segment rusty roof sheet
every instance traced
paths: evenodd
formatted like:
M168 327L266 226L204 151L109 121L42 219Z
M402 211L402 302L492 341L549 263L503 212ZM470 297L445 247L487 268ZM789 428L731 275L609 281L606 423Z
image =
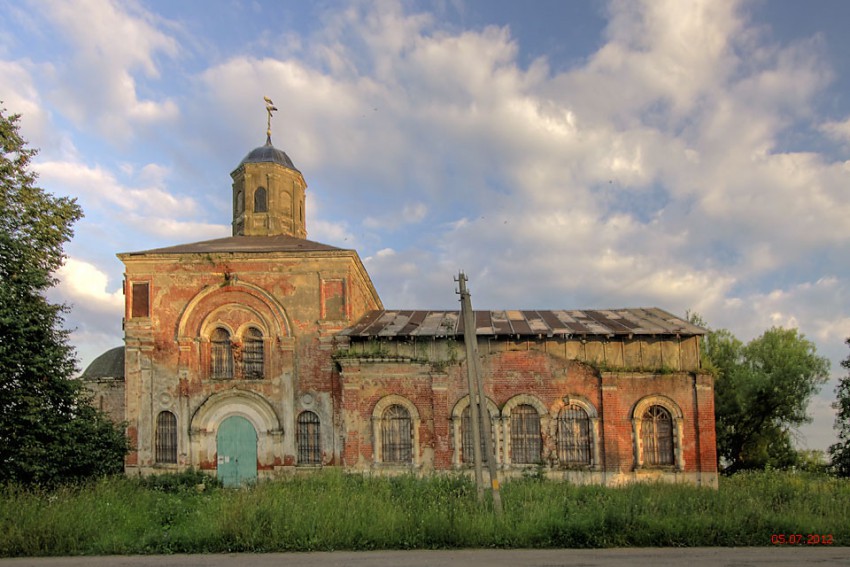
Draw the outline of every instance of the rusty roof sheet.
M504 336L556 336L575 335L579 336L652 335L703 335L707 331L661 309L653 308L608 309L604 310L515 310L475 311L476 334L481 335ZM340 332L340 336L357 337L441 337L462 335L464 330L459 311L393 310L370 311L353 325Z

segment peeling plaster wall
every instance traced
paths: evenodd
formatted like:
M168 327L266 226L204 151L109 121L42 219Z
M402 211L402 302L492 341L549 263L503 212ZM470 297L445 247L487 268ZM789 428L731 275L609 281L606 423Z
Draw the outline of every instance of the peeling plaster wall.
M128 474L192 467L213 471L216 467L215 434L218 423L230 415L242 415L251 421L258 433L258 470L262 477L296 464L295 425L298 412L307 408L320 417L325 465L335 461L332 336L366 311L380 307L380 302L354 251L338 251L290 254L122 254L128 282L150 282L150 317L130 318L132 297L127 297L125 328L125 409L132 449L125 462ZM174 412L178 423L178 464L172 465L156 464L154 446L156 417L162 411ZM218 379L210 377L210 333L219 326L231 334L235 363L234 379ZM264 331L264 379L251 379L240 377L242 336L249 326ZM322 281L333 281L334 301L346 309L335 312L333 321L323 318ZM212 421L201 423L199 415L215 415Z

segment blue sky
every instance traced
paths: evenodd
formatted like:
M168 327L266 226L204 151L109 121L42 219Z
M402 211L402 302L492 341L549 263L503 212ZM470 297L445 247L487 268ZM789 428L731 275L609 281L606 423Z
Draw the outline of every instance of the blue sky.
M798 327L833 363L833 377L809 407L816 421L799 432L799 445L822 450L834 441L830 403L850 332L850 194L850 39L846 33L850 2L674 0L617 1L253 2L242 1L26 2L0 0L0 98L8 112L22 113L22 132L41 151L36 166L44 189L77 198L84 211L53 297L74 306L67 320L83 366L105 349L121 344L122 266L114 254L224 236L230 232L230 172L247 152L265 141L264 94L280 108L273 122L273 143L287 152L308 182L307 238L359 251L387 308L457 308L453 277L460 268L468 272L475 308L601 308L658 306L681 315L690 310L747 341L773 325Z

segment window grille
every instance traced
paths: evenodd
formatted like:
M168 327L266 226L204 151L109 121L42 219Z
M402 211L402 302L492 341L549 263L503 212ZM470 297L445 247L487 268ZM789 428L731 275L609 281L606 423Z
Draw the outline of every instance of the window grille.
M242 357L245 378L254 379L262 379L264 376L264 345L262 332L255 328L249 328L245 334L243 341L243 346Z
M462 412L461 423L462 453L461 458L463 463L474 463L474 452L473 435L471 413L471 407L467 406ZM483 463L487 463L489 455L486 453L484 438L485 431L483 419L479 428L481 434L480 449ZM495 441L493 437L494 429L492 426L492 415L491 418L491 437L492 445L495 449Z
M536 409L532 405L523 404L514 407L511 413L511 462L521 464L537 463L541 461L542 445L540 418Z
M131 318L144 318L150 316L150 303L149 299L150 291L148 282L136 282L132 284L132 292L131 299L132 303L131 310Z
M267 194L266 189L262 187L258 187L254 194L254 213L263 213L268 211L267 202Z
M591 423L587 412L578 405L573 404L560 410L557 421L557 434L558 456L560 463L564 465L590 465L592 460L591 429Z
M233 379L233 360L231 339L228 331L222 328L216 328L211 337L211 377L218 379Z
M648 408L642 417L641 426L641 435L643 459L643 464L650 466L670 465L674 464L672 419L670 413L663 407L655 405Z
M381 458L384 463L410 463L412 459L412 425L410 415L407 409L400 405L392 405L384 411L381 420Z
M318 415L311 411L304 411L298 417L297 426L298 464L321 464L320 421Z
M155 443L155 459L157 463L170 464L177 464L177 423L175 415L167 410L159 413L157 420Z

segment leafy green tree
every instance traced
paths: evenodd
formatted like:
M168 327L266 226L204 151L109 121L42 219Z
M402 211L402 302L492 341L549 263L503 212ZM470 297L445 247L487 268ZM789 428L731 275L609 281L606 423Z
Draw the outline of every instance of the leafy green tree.
M68 333L62 327L65 306L50 304L43 295L56 281L54 273L64 260L63 246L73 235L72 226L83 214L74 199L54 197L36 186L36 175L31 169L31 162L37 151L27 147L19 132L19 115L9 115L0 107L0 292L0 482L33 483L47 485L120 470L127 446L126 436L106 416L89 405L79 383L71 379L77 369L73 350L68 343Z
M798 456L791 439L793 429L810 421L806 411L810 399L828 379L829 360L817 354L815 345L795 329L771 328L745 345L726 329L710 330L703 341L703 352L707 365L715 370L715 415L719 461L725 472L730 473L746 469L760 469L768 466L784 468L797 464ZM704 321L697 315L690 318L705 327Z
M835 422L835 428L838 432L839 442L830 446L829 451L832 467L839 476L850 477L850 374L840 379L835 391L837 400L833 403L833 408L837 410ZM846 359L841 362L843 368L850 370L850 354ZM850 347L850 337L845 341Z

